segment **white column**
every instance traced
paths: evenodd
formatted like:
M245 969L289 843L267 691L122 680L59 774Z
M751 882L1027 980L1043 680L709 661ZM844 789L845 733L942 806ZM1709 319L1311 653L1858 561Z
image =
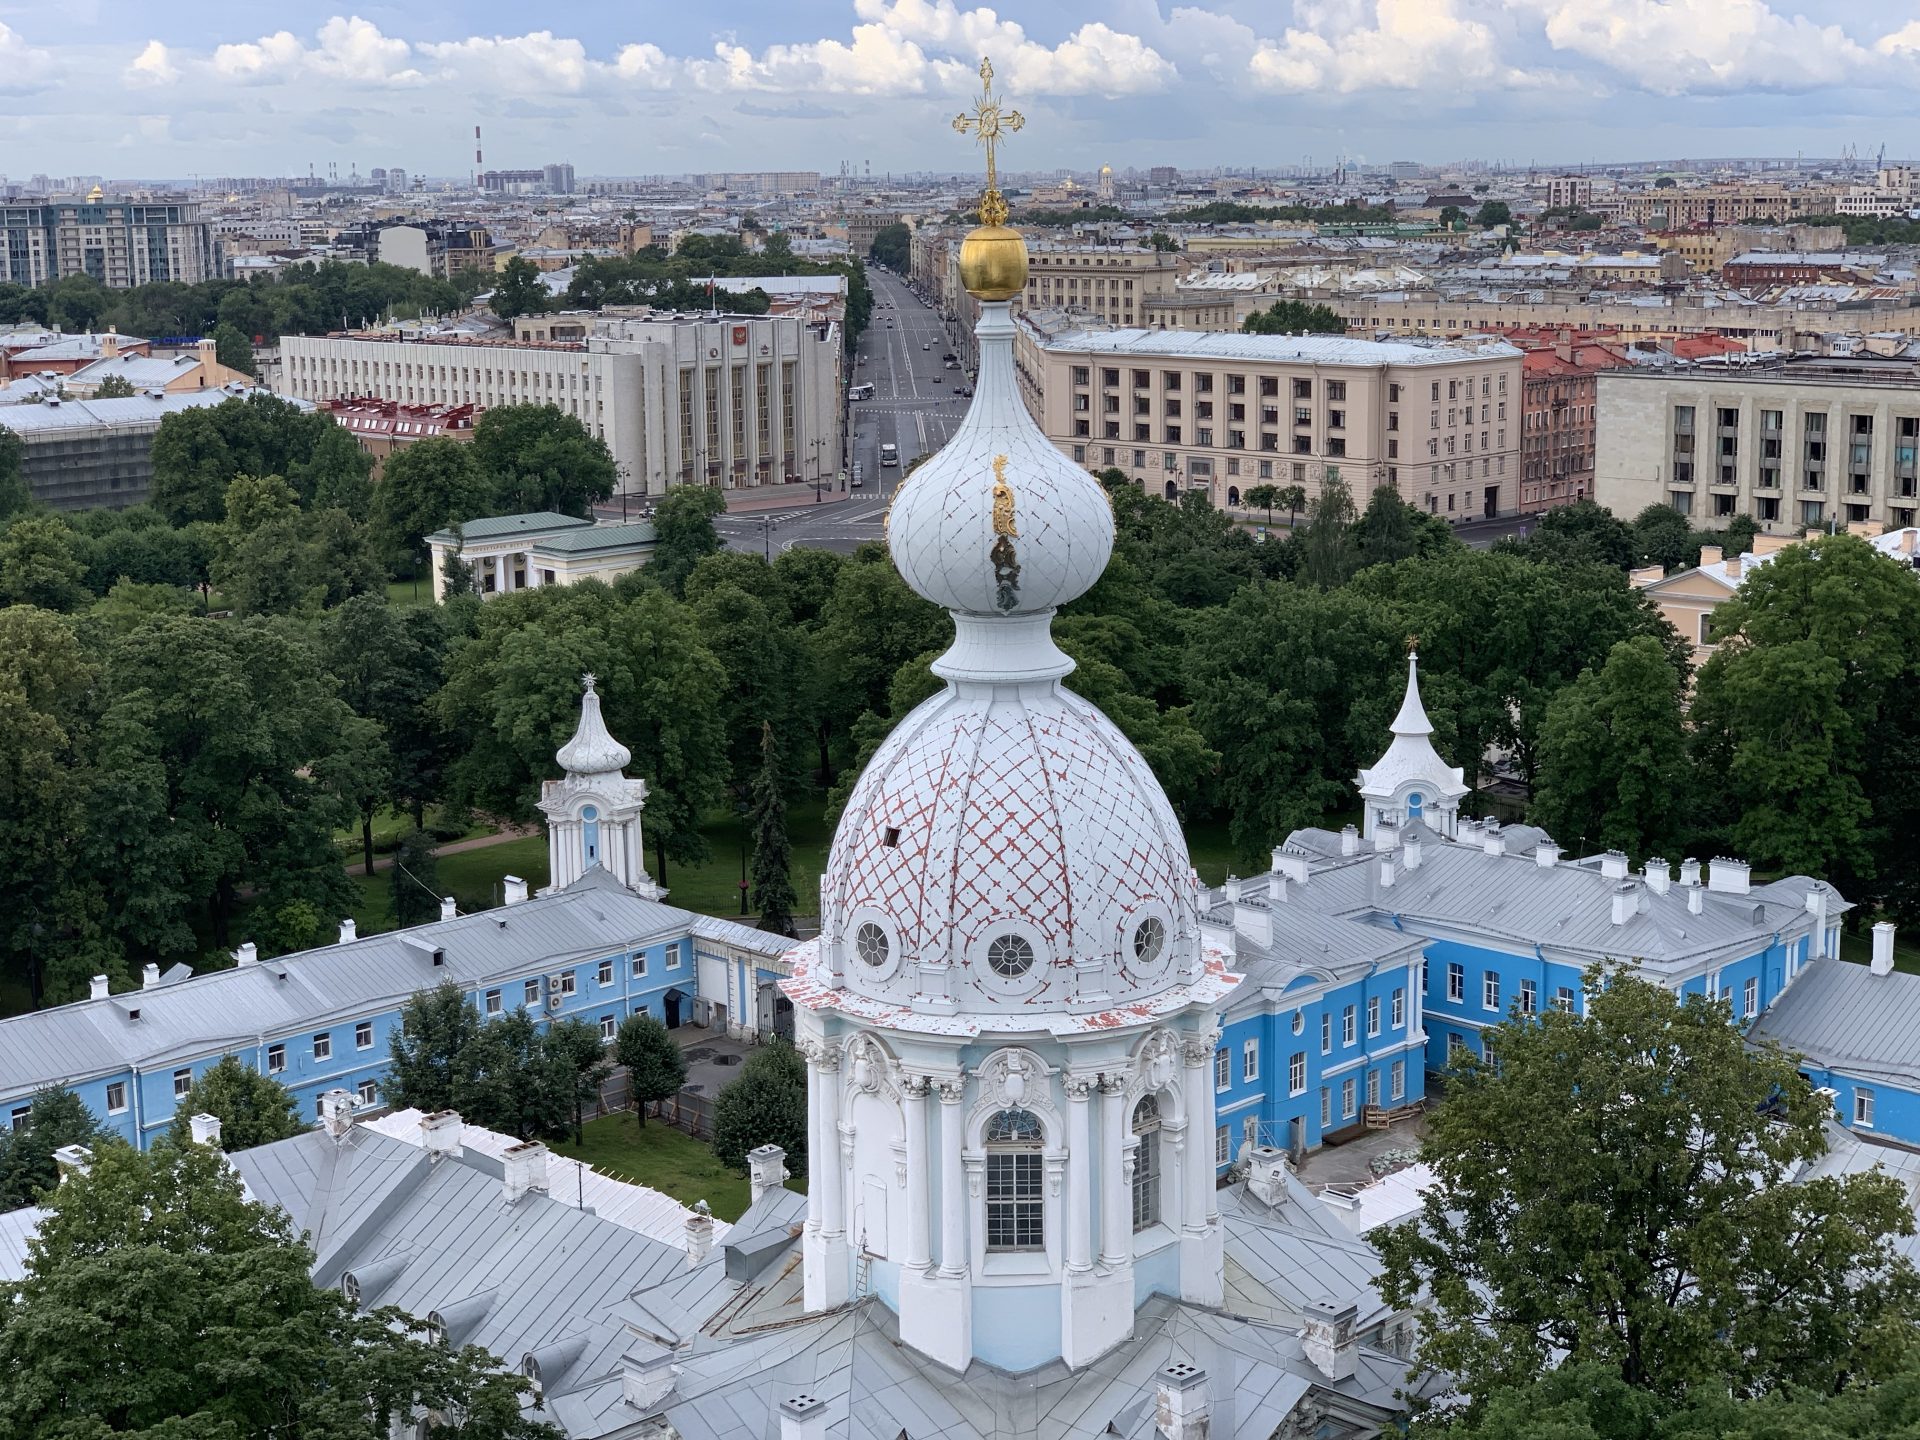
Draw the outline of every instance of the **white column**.
M924 1272L931 1263L930 1210L931 1198L927 1140L929 1079L923 1076L907 1076L904 1082L906 1102L906 1148L908 1217L906 1269Z
M941 1273L949 1278L964 1275L968 1269L966 1243L966 1198L962 1157L963 1144L961 1106L965 1094L962 1079L940 1081Z
M538 571L536 570L533 552L529 550L523 554L527 588L536 588L539 584Z
M821 1181L824 1193L821 1224L823 1236L837 1239L845 1231L844 1206L846 1175L840 1161L840 1055L837 1048L829 1046L822 1055L820 1063L822 1110L819 1129L815 1133L823 1167ZM816 1147L810 1140L810 1156Z
M1217 1201L1212 1149L1213 1110L1210 1068L1214 1051L1210 1036L1188 1041L1183 1048L1186 1093L1185 1102L1188 1152L1183 1170L1182 1230L1192 1233L1204 1231L1212 1219Z
M492 568L494 576L494 594L504 593L506 586L506 580L504 563L504 557L500 555L493 555L488 562Z
M1091 1141L1090 1092L1094 1083L1091 1076L1069 1076L1065 1083L1069 1104L1067 1195L1068 1219L1068 1270L1077 1274L1091 1269L1090 1233L1092 1198L1089 1188L1091 1173Z
M822 1179L827 1167L828 1124L825 1118L823 1106L825 1087L819 1061L825 1047L818 1042L806 1042L803 1047L808 1069L808 1165L809 1227L818 1230L823 1228L822 1216L825 1200L825 1186Z
M1125 1104L1124 1079L1115 1075L1104 1080L1101 1089L1101 1194L1103 1199L1101 1226L1101 1259L1109 1268L1130 1264L1131 1239L1130 1208L1125 1159Z

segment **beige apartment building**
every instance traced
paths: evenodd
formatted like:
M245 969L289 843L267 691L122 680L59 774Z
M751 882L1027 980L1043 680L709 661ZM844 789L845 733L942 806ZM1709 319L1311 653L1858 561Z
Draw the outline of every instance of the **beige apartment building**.
M1799 355L1742 366L1707 364L1671 368L1616 370L1598 376L1594 499L1618 515L1630 517L1649 504L1665 503L1709 526L1744 513L1771 532L1797 534L1807 528L1872 524L1892 528L1912 527L1920 507L1920 363L1898 358Z
M1187 264L1179 254L1135 245L1083 245L1040 241L1029 243L1029 273L1025 291L1015 309L1072 309L1105 324L1132 326L1148 324L1147 303L1152 298L1173 295Z
M1669 229L1693 225L1738 224L1751 218L1777 222L1798 220L1808 216L1832 214L1844 187L1823 186L1791 187L1775 183L1757 182L1699 187L1674 187L1608 195L1593 202L1592 210L1608 218L1644 228Z
M1399 293L1382 296L1308 292L1297 297L1325 304L1340 314L1352 332L1444 337L1479 331L1530 328L1610 331L1629 341L1713 334L1740 340L1755 352L1790 349L1800 337L1815 333L1920 335L1920 305L1890 302L1855 308L1813 310L1781 305L1673 303L1657 295L1628 296L1620 303L1595 302L1584 292L1567 291L1562 299L1550 294L1540 299L1482 300Z
M1217 507L1241 507L1246 490L1261 484L1304 485L1311 497L1329 480L1344 481L1360 505L1378 484L1393 484L1408 503L1455 521L1507 514L1516 510L1522 386L1520 350L1501 341L1459 345L1381 342L1333 336L1263 336L1118 328L1079 328L1070 316L1023 316L1015 346L1023 396L1050 440L1090 469L1119 468L1152 493L1173 499L1190 490L1203 490Z
M346 396L368 397L410 405L491 407L533 403L554 404L606 441L619 469L622 494L659 495L671 484L702 483L730 489L793 482L836 483L844 452L842 353L839 327L774 316L661 315L597 319L584 339L498 342L372 334L281 337L285 392L318 403Z

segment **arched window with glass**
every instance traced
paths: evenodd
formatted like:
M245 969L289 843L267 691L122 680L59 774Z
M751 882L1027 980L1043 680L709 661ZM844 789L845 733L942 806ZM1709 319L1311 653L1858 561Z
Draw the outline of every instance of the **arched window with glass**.
M600 862L599 845L599 812L595 806L589 805L582 808L583 833L585 864L588 869Z
M1131 1187L1134 1232L1139 1232L1159 1223L1161 1218L1160 1189L1160 1135L1162 1119L1157 1099L1150 1094L1140 1100L1133 1113L1131 1127L1136 1142Z
M1031 1251L1045 1248L1044 1214L1043 1133L1039 1118L1028 1110L1013 1108L997 1112L988 1122L985 1133L986 1214L985 1223L986 1249L991 1252Z

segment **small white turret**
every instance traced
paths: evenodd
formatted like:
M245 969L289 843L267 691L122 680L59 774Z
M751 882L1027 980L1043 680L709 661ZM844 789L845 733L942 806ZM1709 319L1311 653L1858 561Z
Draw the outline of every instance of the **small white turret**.
M1360 772L1355 782L1363 800L1364 834L1371 839L1383 821L1402 826L1419 820L1449 839L1457 834L1459 801L1470 791L1461 768L1448 766L1432 745L1433 728L1418 688L1417 651L1409 650L1406 688L1399 711L1391 725L1392 743L1375 765Z
M603 717L594 675L584 675L580 718L574 734L556 753L556 761L566 773L562 779L545 781L539 806L548 819L551 888L564 888L597 866L605 869L623 884L648 898L660 898L666 893L652 882L645 869L641 820L648 789L643 779L627 777L624 771L632 752L609 733Z

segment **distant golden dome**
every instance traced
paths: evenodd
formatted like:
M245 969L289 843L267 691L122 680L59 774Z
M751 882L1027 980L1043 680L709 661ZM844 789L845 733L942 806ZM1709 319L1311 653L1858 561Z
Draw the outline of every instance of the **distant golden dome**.
M1023 238L1016 230L1001 224L978 226L965 237L960 250L959 271L964 288L976 298L985 301L1009 301L1022 293L1028 276L1028 257Z

